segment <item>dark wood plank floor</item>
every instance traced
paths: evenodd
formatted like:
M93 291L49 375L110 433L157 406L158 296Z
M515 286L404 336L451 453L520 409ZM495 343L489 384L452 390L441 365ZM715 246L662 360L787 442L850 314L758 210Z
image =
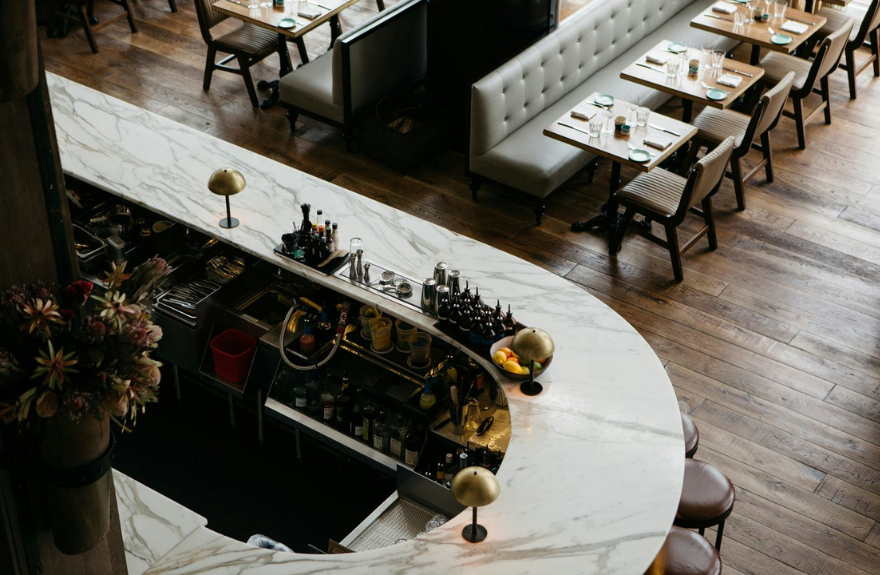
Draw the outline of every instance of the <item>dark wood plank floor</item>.
M849 101L843 71L832 77L834 124L808 127L809 149L797 151L792 122L784 119L775 133L776 181L767 185L759 176L747 191L748 211L736 213L732 187L726 182L716 201L720 249L710 253L702 244L684 256L685 282L674 284L668 257L658 246L631 234L617 259L609 259L604 238L567 231L571 219L595 212L607 194L608 164L603 165L594 185L577 176L552 197L544 226L535 229L528 201L489 188L475 205L464 181L462 155L449 152L407 175L389 170L357 154L347 154L337 131L307 119L292 136L281 110L252 110L239 77L216 73L209 93L200 87L205 55L192 0L179 0L180 13L171 15L164 0L139 0L134 4L141 31L132 35L122 22L97 34L101 53L92 56L80 29L63 40L43 39L43 50L49 70L525 258L573 282L611 306L638 329L662 359L685 411L693 415L703 435L699 457L721 468L737 486L737 505L726 530L723 554L726 574L804 574L815 575L880 573L880 229L880 81L865 73L859 80L860 98ZM365 0L342 15L346 28L374 14L374 1ZM325 50L330 33L320 29L306 39L313 56ZM272 60L257 67L255 78L272 78L278 63ZM565 1L565 15L590 0ZM114 10L99 0L99 15ZM675 102L664 112L680 114Z

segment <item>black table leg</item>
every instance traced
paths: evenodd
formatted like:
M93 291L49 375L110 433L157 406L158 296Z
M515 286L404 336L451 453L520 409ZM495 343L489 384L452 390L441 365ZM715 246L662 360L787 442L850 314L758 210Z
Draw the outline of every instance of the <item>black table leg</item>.
M760 46L756 45L752 45L751 55L750 60L750 64L754 66L759 64L760 58Z
M618 190L620 186L621 164L617 162L612 162L612 166L610 184L610 191L608 201L602 206L599 214L587 221L578 221L572 224L570 229L575 232L580 232L595 228L599 231L604 232L611 242L615 236L621 216L618 212L618 205L614 199L614 193Z
M306 64L310 61L307 50L305 45L303 36L298 36L294 40L299 52L302 64Z
M692 119L693 113L693 101L686 99L682 99L682 121L685 123L690 123Z
M260 104L261 109L266 110L271 108L278 100L280 95L279 90L280 80L274 80L270 81L260 80L256 86L261 90L271 90L269 97ZM282 77L289 73L293 70L287 45L287 36L279 33L278 51L280 62L280 72L279 76ZM304 44L300 49L301 57L305 49ZM301 42L301 38L297 38L297 46Z

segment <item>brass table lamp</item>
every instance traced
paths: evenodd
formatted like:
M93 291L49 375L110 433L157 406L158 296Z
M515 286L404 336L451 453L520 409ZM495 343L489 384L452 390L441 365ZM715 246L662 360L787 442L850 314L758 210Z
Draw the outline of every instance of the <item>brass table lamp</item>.
M235 169L227 168L222 168L215 171L210 177L208 183L208 188L213 194L225 196L227 217L220 220L220 226L227 229L239 226L239 221L231 216L230 202L229 197L237 194L244 190L246 186L246 182L242 174Z
M535 382L535 361L543 360L553 355L555 351L555 346L552 338L546 331L536 328L525 328L518 332L511 343L511 347L519 356L521 362L528 362L530 366L530 378L520 386L520 391L526 395L533 396L540 394L543 389L542 384Z
M452 494L459 503L473 508L473 517L472 524L465 526L462 531L463 536L468 542L476 543L484 540L488 534L486 528L477 523L477 508L494 502L500 494L500 487L494 474L486 468L471 466L460 471L454 476L451 487Z

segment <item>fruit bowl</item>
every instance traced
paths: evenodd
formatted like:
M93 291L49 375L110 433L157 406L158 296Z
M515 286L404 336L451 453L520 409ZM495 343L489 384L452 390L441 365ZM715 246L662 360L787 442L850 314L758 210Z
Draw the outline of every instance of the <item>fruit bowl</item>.
M530 375L521 373L518 374L507 370L497 363L494 359L495 354L503 348L510 348L515 336L508 336L496 342L491 346L489 354L490 358L497 369L510 379L522 381L530 380ZM540 378L549 368L553 356L549 356L542 365L542 369L535 371L535 379Z

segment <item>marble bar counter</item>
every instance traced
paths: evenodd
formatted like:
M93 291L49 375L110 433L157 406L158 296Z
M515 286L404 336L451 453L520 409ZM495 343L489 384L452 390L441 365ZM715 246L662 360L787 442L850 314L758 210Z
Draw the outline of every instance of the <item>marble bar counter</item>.
M150 566L148 574L254 575L435 573L588 575L593 574L642 575L658 551L672 523L682 487L684 463L683 437L676 397L660 361L639 334L617 314L585 291L540 267L277 162L209 136L60 77L49 74L50 91L63 168L68 174L361 301L370 301L438 336L430 317L368 293L346 281L315 272L272 252L280 237L300 218L299 203L308 202L322 208L340 223L342 238L363 237L366 258L413 278L431 277L435 261L447 261L489 299L498 297L512 305L520 322L545 329L555 338L556 352L551 369L541 378L545 391L537 397L524 397L513 383L503 383L511 411L512 435L506 457L497 475L501 488L500 498L480 511L480 523L488 528L488 539L473 545L460 536L471 515L465 512L425 535L379 550L333 555L289 554L254 548L200 526ZM247 178L247 190L231 199L240 227L226 231L217 225L225 210L222 198L211 195L205 186L209 176L218 167L234 167Z

